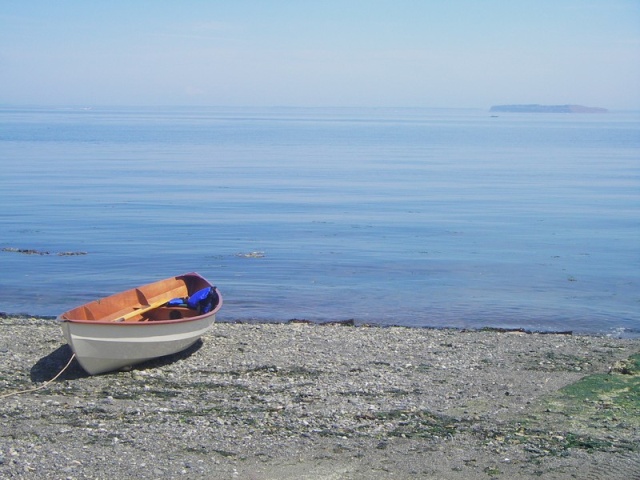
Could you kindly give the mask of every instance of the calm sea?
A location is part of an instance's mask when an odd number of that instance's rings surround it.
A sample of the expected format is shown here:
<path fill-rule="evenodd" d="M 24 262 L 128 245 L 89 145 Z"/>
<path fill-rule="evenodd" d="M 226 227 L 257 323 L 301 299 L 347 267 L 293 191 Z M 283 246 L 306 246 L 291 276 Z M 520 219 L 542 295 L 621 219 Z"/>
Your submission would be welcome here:
<path fill-rule="evenodd" d="M 493 327 L 640 336 L 640 113 L 492 115 L 482 110 L 244 108 L 112 108 L 70 109 L 1 107 L 0 118 L 0 312 L 56 315 L 80 303 L 175 274 L 197 271 L 215 283 L 225 296 L 220 321 L 354 320 L 358 323 L 423 327 Z M 35 250 L 44 254 L 25 254 L 14 250 Z"/>

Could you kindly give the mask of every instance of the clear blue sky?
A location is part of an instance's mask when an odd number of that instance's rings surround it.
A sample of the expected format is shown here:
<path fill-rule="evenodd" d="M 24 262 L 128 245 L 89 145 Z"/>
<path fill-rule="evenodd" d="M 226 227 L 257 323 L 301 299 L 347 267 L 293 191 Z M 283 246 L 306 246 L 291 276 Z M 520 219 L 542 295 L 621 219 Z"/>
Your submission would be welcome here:
<path fill-rule="evenodd" d="M 640 109 L 640 0 L 138 0 L 0 0 L 0 104 L 95 105 L 361 106 L 477 107 L 508 103 L 579 104 L 617 109 Z"/>

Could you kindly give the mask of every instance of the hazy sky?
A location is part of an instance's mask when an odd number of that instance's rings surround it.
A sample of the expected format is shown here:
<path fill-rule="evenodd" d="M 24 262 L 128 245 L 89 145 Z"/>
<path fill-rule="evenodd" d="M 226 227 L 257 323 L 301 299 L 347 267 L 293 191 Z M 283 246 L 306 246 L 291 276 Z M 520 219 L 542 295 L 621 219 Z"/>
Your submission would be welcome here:
<path fill-rule="evenodd" d="M 640 0 L 176 0 L 0 0 L 0 104 L 95 105 L 351 106 L 485 107 L 507 103 L 579 104 L 617 109 L 640 109 Z"/>

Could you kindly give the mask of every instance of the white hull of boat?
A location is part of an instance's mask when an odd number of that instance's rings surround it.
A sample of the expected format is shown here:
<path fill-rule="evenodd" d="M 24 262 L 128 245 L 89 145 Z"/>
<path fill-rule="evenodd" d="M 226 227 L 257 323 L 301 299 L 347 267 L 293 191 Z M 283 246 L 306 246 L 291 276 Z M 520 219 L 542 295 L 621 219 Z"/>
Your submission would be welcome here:
<path fill-rule="evenodd" d="M 191 346 L 210 329 L 222 304 L 222 298 L 217 289 L 197 273 L 189 273 L 158 281 L 90 302 L 63 313 L 59 317 L 63 334 L 81 366 L 90 374 L 97 374 L 132 366 L 151 359 L 177 353 Z"/>
<path fill-rule="evenodd" d="M 62 322 L 62 330 L 67 341 L 83 369 L 92 375 L 125 368 L 156 358 L 180 352 L 191 346 L 215 324 L 215 312 L 197 319 L 186 322 L 127 324 L 98 324 L 67 322 Z"/>

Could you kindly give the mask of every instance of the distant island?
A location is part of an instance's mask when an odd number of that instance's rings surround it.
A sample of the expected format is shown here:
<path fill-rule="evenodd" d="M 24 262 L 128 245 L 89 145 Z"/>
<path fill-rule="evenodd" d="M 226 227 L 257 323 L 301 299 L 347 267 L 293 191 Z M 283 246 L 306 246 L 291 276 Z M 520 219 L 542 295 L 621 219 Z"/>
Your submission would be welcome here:
<path fill-rule="evenodd" d="M 491 107 L 490 112 L 506 112 L 529 113 L 605 113 L 609 111 L 607 109 L 595 107 L 589 107 L 578 105 L 547 105 L 529 104 L 527 105 L 499 105 Z"/>

